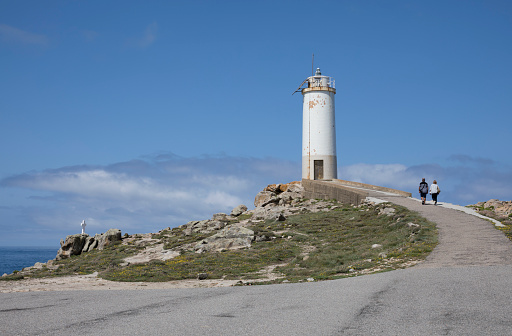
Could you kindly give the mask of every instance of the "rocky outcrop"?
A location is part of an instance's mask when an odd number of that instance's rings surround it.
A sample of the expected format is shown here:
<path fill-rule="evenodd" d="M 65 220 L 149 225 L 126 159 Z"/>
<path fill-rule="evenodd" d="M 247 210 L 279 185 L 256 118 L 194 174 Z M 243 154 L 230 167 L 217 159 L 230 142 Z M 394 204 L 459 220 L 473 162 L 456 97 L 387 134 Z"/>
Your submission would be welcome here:
<path fill-rule="evenodd" d="M 61 246 L 57 253 L 56 260 L 66 259 L 73 255 L 79 255 L 82 251 L 87 239 L 90 236 L 86 234 L 76 234 L 74 235 L 68 235 L 65 240 L 61 240 L 60 244 Z"/>
<path fill-rule="evenodd" d="M 82 252 L 88 252 L 88 251 L 93 249 L 97 247 L 97 242 L 94 237 L 87 236 L 84 246 L 82 250 Z"/>
<path fill-rule="evenodd" d="M 108 231 L 102 234 L 96 234 L 94 238 L 98 243 L 97 245 L 97 249 L 102 250 L 106 247 L 112 245 L 116 242 L 122 240 L 121 234 L 121 230 L 117 229 L 109 229 Z"/>
<path fill-rule="evenodd" d="M 223 229 L 232 218 L 227 216 L 226 214 L 215 214 L 212 219 L 207 220 L 195 221 L 191 221 L 184 225 L 180 226 L 180 228 L 183 228 L 183 233 L 186 237 L 196 233 L 205 234 L 210 233 L 214 231 Z"/>
<path fill-rule="evenodd" d="M 247 211 L 248 210 L 247 206 L 243 205 L 240 205 L 236 207 L 231 211 L 231 216 L 237 217 L 241 215 Z"/>
<path fill-rule="evenodd" d="M 256 207 L 262 207 L 270 203 L 274 200 L 275 201 L 273 202 L 278 201 L 275 193 L 268 191 L 262 191 L 257 194 L 255 198 L 254 205 Z"/>
<path fill-rule="evenodd" d="M 304 199 L 305 191 L 300 182 L 293 182 L 288 184 L 283 184 L 269 185 L 261 192 L 256 195 L 255 200 L 255 209 L 247 212 L 252 214 L 252 220 L 264 220 L 271 219 L 280 221 L 284 221 L 288 216 L 305 211 L 310 212 L 327 211 L 333 206 L 329 202 L 323 201 Z"/>
<path fill-rule="evenodd" d="M 234 208 L 229 215 L 225 213 L 215 213 L 210 220 L 191 221 L 179 227 L 185 241 L 192 241 L 172 250 L 165 250 L 162 244 L 154 246 L 150 244 L 140 254 L 148 253 L 146 257 L 139 260 L 159 259 L 165 260 L 179 255 L 183 249 L 199 253 L 238 249 L 250 247 L 253 242 L 270 240 L 276 238 L 270 235 L 258 234 L 246 227 L 256 222 L 270 219 L 280 221 L 285 221 L 287 217 L 300 212 L 310 212 L 327 211 L 334 208 L 330 202 L 304 199 L 304 189 L 299 181 L 286 184 L 275 184 L 269 185 L 256 195 L 254 203 L 256 209 L 250 210 L 244 205 L 240 205 Z M 120 229 L 111 229 L 104 233 L 91 236 L 84 234 L 80 234 L 68 236 L 62 242 L 56 260 L 60 260 L 96 249 L 100 250 L 122 239 Z M 207 237 L 198 242 L 194 242 L 194 235 L 200 237 Z M 138 261 L 137 255 L 127 262 L 133 263 Z M 248 215 L 241 220 L 240 215 Z M 170 227 L 165 231 L 171 231 Z"/>
<path fill-rule="evenodd" d="M 297 201 L 304 198 L 304 189 L 299 182 L 291 182 L 293 183 L 285 184 L 269 185 L 262 191 L 256 195 L 254 203 L 254 207 L 264 207 L 267 205 L 272 203 L 278 205 L 291 205 L 294 200 Z"/>
<path fill-rule="evenodd" d="M 60 242 L 61 247 L 57 253 L 56 260 L 60 260 L 68 258 L 73 255 L 79 255 L 83 252 L 87 252 L 96 248 L 101 250 L 105 247 L 113 244 L 117 241 L 121 241 L 121 230 L 117 229 L 109 229 L 108 231 L 102 234 L 96 234 L 93 238 L 87 234 L 80 234 L 70 235 Z"/>
<path fill-rule="evenodd" d="M 248 228 L 259 222 L 267 220 L 284 221 L 291 215 L 308 212 L 330 211 L 339 206 L 328 201 L 309 199 L 304 199 L 305 191 L 300 182 L 294 182 L 286 184 L 277 184 L 269 185 L 256 195 L 254 203 L 256 209 L 250 210 L 244 205 L 236 206 L 229 214 L 223 213 L 215 213 L 211 219 L 195 221 L 191 221 L 175 229 L 167 228 L 160 231 L 156 234 L 150 234 L 126 236 L 123 243 L 132 244 L 140 249 L 137 254 L 126 258 L 123 265 L 147 262 L 154 260 L 167 260 L 177 257 L 185 251 L 193 251 L 197 253 L 215 252 L 238 249 L 249 248 L 253 243 L 273 240 L 279 238 L 280 234 L 259 229 L 255 232 Z M 56 259 L 60 260 L 91 251 L 95 249 L 101 250 L 122 240 L 121 231 L 117 229 L 111 229 L 104 233 L 91 236 L 84 234 L 69 235 L 61 243 Z M 384 212 L 387 216 L 393 214 Z"/>
<path fill-rule="evenodd" d="M 198 253 L 251 247 L 252 241 L 266 239 L 269 237 L 255 237 L 254 232 L 245 227 L 255 221 L 260 221 L 268 219 L 283 221 L 290 215 L 303 211 L 304 207 L 311 211 L 316 212 L 325 205 L 321 202 L 317 202 L 314 206 L 313 202 L 306 201 L 300 206 L 298 206 L 299 202 L 303 202 L 304 189 L 299 182 L 293 182 L 288 184 L 277 184 L 269 185 L 262 191 L 256 195 L 254 204 L 257 207 L 253 210 L 248 210 L 246 205 L 240 205 L 234 208 L 229 215 L 222 213 L 213 214 L 212 219 L 197 221 L 192 221 L 180 226 L 183 236 L 190 236 L 195 234 L 204 235 L 212 234 L 212 236 L 202 240 L 198 243 L 191 246 L 191 249 Z M 243 214 L 250 215 L 245 219 L 241 220 L 237 218 Z"/>
<path fill-rule="evenodd" d="M 512 201 L 501 201 L 497 199 L 492 199 L 482 204 L 484 209 L 491 209 L 498 215 L 504 216 L 507 217 L 511 215 L 512 213 Z M 477 204 L 481 204 L 483 202 L 481 202 Z"/>
<path fill-rule="evenodd" d="M 503 224 L 512 225 L 512 201 L 501 201 L 497 199 L 492 199 L 486 202 L 479 202 L 473 205 L 468 205 L 468 207 L 474 208 L 478 212 L 483 215 L 496 219 L 503 223 Z"/>
<path fill-rule="evenodd" d="M 221 230 L 220 232 L 197 243 L 194 249 L 197 253 L 208 252 L 217 252 L 230 249 L 237 249 L 250 247 L 252 242 L 254 239 L 254 231 L 244 227 L 236 225 L 232 225 Z"/>

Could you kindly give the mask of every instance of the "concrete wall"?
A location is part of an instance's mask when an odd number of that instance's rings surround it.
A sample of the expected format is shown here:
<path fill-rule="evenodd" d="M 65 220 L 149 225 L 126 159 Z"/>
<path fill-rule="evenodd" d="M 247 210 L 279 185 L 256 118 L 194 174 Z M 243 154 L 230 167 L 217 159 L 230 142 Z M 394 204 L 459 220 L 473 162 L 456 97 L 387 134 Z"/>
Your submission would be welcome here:
<path fill-rule="evenodd" d="M 349 187 L 363 188 L 373 190 L 392 193 L 395 194 L 406 197 L 411 197 L 412 195 L 411 193 L 403 191 L 385 187 L 383 187 L 372 185 L 362 183 L 343 180 L 335 179 L 336 182 Z"/>
<path fill-rule="evenodd" d="M 303 179 L 302 184 L 305 189 L 305 197 L 313 199 L 335 199 L 342 203 L 358 205 L 368 196 L 368 192 L 361 190 L 357 190 L 337 184 L 331 182 L 327 182 L 316 180 Z"/>

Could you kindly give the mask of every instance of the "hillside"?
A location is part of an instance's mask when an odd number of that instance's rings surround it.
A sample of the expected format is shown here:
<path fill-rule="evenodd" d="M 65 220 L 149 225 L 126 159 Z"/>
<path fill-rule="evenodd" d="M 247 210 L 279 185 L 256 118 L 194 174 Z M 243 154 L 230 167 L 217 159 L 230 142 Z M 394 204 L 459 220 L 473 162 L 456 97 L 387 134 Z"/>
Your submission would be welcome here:
<path fill-rule="evenodd" d="M 467 206 L 474 209 L 480 214 L 494 219 L 499 221 L 503 226 L 497 228 L 504 232 L 507 237 L 512 241 L 512 201 L 501 201 L 497 199 L 492 199 L 485 202 L 479 202 L 473 205 L 469 205 Z"/>
<path fill-rule="evenodd" d="M 411 266 L 424 259 L 436 245 L 437 235 L 435 224 L 400 206 L 386 202 L 378 204 L 369 202 L 356 206 L 331 201 L 304 199 L 304 190 L 298 181 L 288 184 L 270 185 L 255 197 L 255 210 L 249 210 L 244 206 L 237 207 L 229 214 L 214 214 L 210 220 L 193 221 L 176 228 L 166 228 L 156 233 L 126 235 L 122 236 L 120 230 L 110 230 L 105 234 L 92 237 L 85 235 L 68 236 L 63 242 L 56 259 L 0 278 L 4 280 L 12 280 L 88 275 L 114 281 L 132 282 L 136 281 L 157 282 L 197 279 L 201 280 L 212 279 L 229 280 L 240 285 L 325 280 L 384 271 Z"/>

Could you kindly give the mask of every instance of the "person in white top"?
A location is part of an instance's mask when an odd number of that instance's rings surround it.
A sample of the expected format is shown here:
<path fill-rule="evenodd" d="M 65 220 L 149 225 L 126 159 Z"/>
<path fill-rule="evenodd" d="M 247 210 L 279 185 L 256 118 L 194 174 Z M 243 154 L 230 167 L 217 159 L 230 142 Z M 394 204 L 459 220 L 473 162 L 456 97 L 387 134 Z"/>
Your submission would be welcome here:
<path fill-rule="evenodd" d="M 434 205 L 437 205 L 437 197 L 441 190 L 440 189 L 438 185 L 436 180 L 434 180 L 430 187 L 430 193 L 433 201 L 435 202 Z"/>

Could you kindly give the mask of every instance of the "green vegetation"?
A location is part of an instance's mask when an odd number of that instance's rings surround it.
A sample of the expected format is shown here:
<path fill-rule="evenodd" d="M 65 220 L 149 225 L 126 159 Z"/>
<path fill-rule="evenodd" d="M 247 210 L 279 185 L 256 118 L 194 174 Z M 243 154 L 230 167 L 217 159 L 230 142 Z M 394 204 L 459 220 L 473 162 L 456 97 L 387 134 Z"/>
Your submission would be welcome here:
<path fill-rule="evenodd" d="M 164 245 L 164 249 L 172 249 L 184 245 L 200 241 L 208 237 L 208 234 L 197 233 L 193 233 L 187 236 L 183 234 L 183 228 L 174 228 L 171 235 L 167 235 L 167 236 L 163 238 Z"/>
<path fill-rule="evenodd" d="M 24 279 L 24 276 L 16 272 L 12 274 L 7 276 L 0 277 L 0 281 L 11 281 Z"/>
<path fill-rule="evenodd" d="M 90 274 L 96 272 L 104 272 L 111 269 L 115 269 L 121 267 L 124 258 L 135 254 L 142 249 L 129 244 L 123 245 L 118 243 L 101 250 L 95 249 L 89 252 L 62 260 L 54 262 L 54 265 L 59 267 L 55 269 L 47 267 L 35 270 L 31 270 L 29 274 L 21 275 L 17 272 L 5 277 L 0 277 L 1 280 L 17 280 L 24 277 L 30 277 L 35 278 L 61 276 L 81 274 Z"/>
<path fill-rule="evenodd" d="M 251 222 L 248 226 L 258 238 L 250 248 L 212 253 L 196 253 L 187 246 L 216 233 L 183 235 L 183 228 L 162 231 L 158 234 L 153 234 L 151 244 L 164 244 L 165 248 L 181 251 L 179 256 L 166 261 L 156 260 L 145 263 L 127 265 L 123 259 L 139 252 L 143 247 L 135 246 L 133 241 L 109 247 L 101 251 L 95 250 L 54 263 L 58 269 L 45 268 L 23 275 L 29 277 L 57 276 L 75 274 L 89 274 L 97 271 L 102 278 L 117 281 L 164 281 L 188 279 L 196 279 L 199 273 L 207 273 L 209 279 L 230 279 L 250 282 L 259 278 L 261 283 L 296 282 L 308 279 L 323 280 L 402 268 L 425 258 L 437 244 L 437 232 L 434 224 L 405 208 L 387 203 L 376 206 L 355 207 L 332 202 L 333 210 L 314 213 L 303 213 L 291 216 L 284 221 Z M 277 279 L 267 280 L 265 269 L 270 269 L 278 275 Z M 380 213 L 386 207 L 395 209 L 390 215 Z"/>
<path fill-rule="evenodd" d="M 267 265 L 271 265 L 275 263 L 280 263 L 293 257 L 298 251 L 297 247 L 292 246 L 283 240 L 273 242 L 267 242 L 255 243 L 252 248 L 239 250 L 200 254 L 189 252 L 172 259 L 165 261 L 153 261 L 143 264 L 136 264 L 120 269 L 113 269 L 104 273 L 102 277 L 109 280 L 120 281 L 164 281 L 190 279 L 196 279 L 199 273 L 207 273 L 209 278 L 218 279 L 222 278 L 227 279 L 245 279 L 249 276 L 252 279 L 258 277 L 257 272 Z"/>
<path fill-rule="evenodd" d="M 501 231 L 512 241 L 512 213 L 507 216 L 503 215 L 498 215 L 494 210 L 494 206 L 487 208 L 482 207 L 484 206 L 477 206 L 471 205 L 473 206 L 467 206 L 474 209 L 480 214 L 494 219 L 498 221 L 505 226 L 501 227 L 495 227 Z"/>
<path fill-rule="evenodd" d="M 492 217 L 497 220 L 501 222 L 504 226 L 502 227 L 496 227 L 501 231 L 512 241 L 512 216 L 509 215 L 508 217 L 498 216 L 494 215 L 494 216 L 487 215 L 487 216 Z"/>
<path fill-rule="evenodd" d="M 315 279 L 330 279 L 365 270 L 381 271 L 393 269 L 400 267 L 406 262 L 423 259 L 434 248 L 437 242 L 435 224 L 428 221 L 402 207 L 392 206 L 397 211 L 391 216 L 378 214 L 381 208 L 367 207 L 361 208 L 345 206 L 336 210 L 324 213 L 307 214 L 290 218 L 283 225 L 289 229 L 288 234 L 293 242 L 310 252 L 297 255 L 288 264 L 277 269 L 285 275 L 288 280 L 293 281 L 307 277 L 311 277 Z M 382 245 L 373 249 L 374 244 Z"/>

